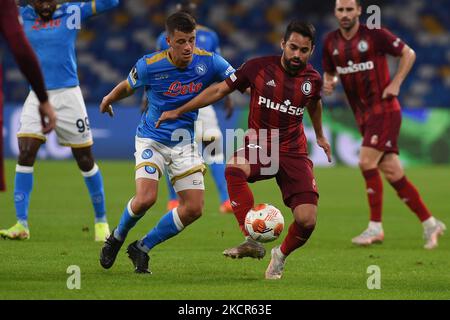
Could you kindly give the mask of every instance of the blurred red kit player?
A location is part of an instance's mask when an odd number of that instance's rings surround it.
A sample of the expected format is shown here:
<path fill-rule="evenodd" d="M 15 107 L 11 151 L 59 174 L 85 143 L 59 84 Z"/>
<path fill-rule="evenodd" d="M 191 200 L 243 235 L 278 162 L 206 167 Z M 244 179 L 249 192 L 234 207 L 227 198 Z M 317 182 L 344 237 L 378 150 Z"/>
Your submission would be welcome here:
<path fill-rule="evenodd" d="M 423 202 L 416 188 L 406 177 L 398 155 L 398 140 L 401 124 L 401 107 L 397 98 L 401 85 L 415 61 L 415 52 L 399 38 L 385 28 L 371 29 L 359 23 L 362 8 L 359 0 L 336 0 L 335 15 L 339 23 L 339 28 L 326 36 L 323 49 L 324 93 L 331 94 L 335 88 L 339 76 L 363 139 L 360 154 L 359 165 L 366 183 L 366 187 L 370 209 L 370 220 L 368 228 L 360 235 L 352 239 L 353 244 L 368 245 L 385 240 L 381 222 L 383 189 L 380 170 L 405 204 L 417 215 L 424 226 L 425 248 L 431 249 L 437 246 L 437 239 L 445 231 L 445 225 L 434 218 Z M 398 70 L 391 81 L 386 54 L 400 58 Z"/>
<path fill-rule="evenodd" d="M 40 102 L 40 111 L 45 133 L 47 133 L 54 128 L 56 121 L 56 117 L 54 111 L 49 103 L 43 78 L 37 59 L 23 32 L 22 27 L 19 21 L 19 15 L 16 4 L 14 0 L 0 0 L 0 33 L 6 41 L 14 56 L 20 69 L 30 83 Z M 3 155 L 3 105 L 2 82 L 2 72 L 0 63 L 0 191 L 5 191 L 6 187 L 5 182 Z"/>

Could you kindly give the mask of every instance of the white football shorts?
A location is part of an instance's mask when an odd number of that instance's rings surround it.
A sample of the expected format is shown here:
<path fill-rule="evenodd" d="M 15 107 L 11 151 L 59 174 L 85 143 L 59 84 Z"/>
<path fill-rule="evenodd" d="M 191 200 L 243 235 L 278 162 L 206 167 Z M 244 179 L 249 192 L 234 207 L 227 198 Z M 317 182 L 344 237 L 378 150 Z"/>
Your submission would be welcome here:
<path fill-rule="evenodd" d="M 57 118 L 55 131 L 59 144 L 75 148 L 81 148 L 91 146 L 93 143 L 92 135 L 85 105 L 82 95 L 80 87 L 75 87 L 50 90 L 47 91 L 50 102 L 54 108 Z M 18 137 L 28 137 L 37 138 L 45 141 L 46 137 L 42 132 L 42 125 L 38 109 L 39 105 L 39 100 L 33 91 L 30 92 L 23 107 L 20 119 L 20 128 L 17 134 Z"/>
<path fill-rule="evenodd" d="M 204 184 L 203 175 L 206 169 L 202 158 L 199 153 L 197 144 L 195 142 L 191 144 L 186 144 L 182 146 L 177 145 L 173 147 L 170 147 L 148 138 L 135 137 L 136 179 L 143 178 L 158 180 L 162 177 L 165 168 L 176 192 L 191 189 L 197 189 L 204 190 Z"/>
<path fill-rule="evenodd" d="M 210 105 L 203 108 L 199 109 L 198 119 L 195 123 L 195 133 L 196 141 L 199 145 L 204 142 L 209 143 L 213 143 L 214 145 L 210 144 L 210 147 L 202 150 L 203 156 L 205 160 L 208 164 L 215 162 L 216 163 L 224 163 L 223 146 L 223 136 L 217 118 L 215 111 L 212 105 Z"/>

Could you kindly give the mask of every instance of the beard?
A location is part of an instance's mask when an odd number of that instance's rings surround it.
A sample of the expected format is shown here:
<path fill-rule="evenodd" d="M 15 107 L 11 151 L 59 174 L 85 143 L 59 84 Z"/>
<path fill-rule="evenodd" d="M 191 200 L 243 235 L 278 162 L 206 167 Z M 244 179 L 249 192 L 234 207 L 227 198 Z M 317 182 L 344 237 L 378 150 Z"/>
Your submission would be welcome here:
<path fill-rule="evenodd" d="M 344 26 L 344 21 L 342 21 L 341 20 L 340 25 L 344 30 L 348 31 L 351 30 L 355 25 L 357 20 L 356 18 L 352 20 L 351 19 L 347 20 L 345 20 L 345 24 Z"/>
<path fill-rule="evenodd" d="M 43 12 L 39 12 L 38 14 L 42 21 L 47 22 L 51 20 L 53 15 L 53 12 L 49 11 L 45 11 Z"/>
<path fill-rule="evenodd" d="M 288 59 L 285 57 L 283 57 L 284 63 L 284 64 L 286 67 L 288 72 L 292 74 L 296 74 L 299 70 L 303 69 L 306 65 L 306 63 L 305 63 L 299 59 Z M 299 64 L 294 64 L 290 61 L 294 61 L 298 63 Z"/>

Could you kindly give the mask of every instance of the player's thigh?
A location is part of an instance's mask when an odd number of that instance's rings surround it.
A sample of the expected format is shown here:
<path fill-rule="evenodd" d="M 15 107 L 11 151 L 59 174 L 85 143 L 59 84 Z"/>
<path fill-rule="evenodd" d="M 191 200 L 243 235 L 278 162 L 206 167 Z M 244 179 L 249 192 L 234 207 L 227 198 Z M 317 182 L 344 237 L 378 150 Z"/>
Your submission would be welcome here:
<path fill-rule="evenodd" d="M 93 142 L 89 119 L 83 97 L 79 87 L 75 87 L 55 90 L 52 101 L 57 115 L 57 124 L 55 130 L 58 138 L 58 142 L 62 145 L 74 148 L 82 148 L 90 146 L 94 143 Z"/>
<path fill-rule="evenodd" d="M 317 205 L 319 196 L 318 190 L 313 172 L 313 162 L 305 156 L 280 156 L 280 168 L 276 178 L 277 183 L 282 193 L 284 203 L 293 211 L 298 206 L 305 204 Z"/>
<path fill-rule="evenodd" d="M 386 178 L 389 182 L 394 182 L 400 180 L 404 175 L 404 170 L 398 155 L 395 153 L 386 153 L 381 160 L 379 165 L 379 169 L 382 171 Z"/>
<path fill-rule="evenodd" d="M 262 180 L 272 179 L 276 174 L 278 170 L 270 170 L 272 164 L 261 160 L 267 158 L 267 150 L 262 147 L 258 145 L 245 142 L 244 146 L 236 151 L 227 163 L 227 167 L 235 167 L 239 168 L 244 171 L 247 176 L 247 181 L 251 183 Z"/>
<path fill-rule="evenodd" d="M 42 125 L 41 118 L 39 112 L 39 101 L 37 97 L 33 91 L 30 92 L 26 99 L 22 108 L 20 119 L 20 127 L 17 133 L 17 138 L 35 138 L 45 142 L 46 138 L 42 131 Z"/>

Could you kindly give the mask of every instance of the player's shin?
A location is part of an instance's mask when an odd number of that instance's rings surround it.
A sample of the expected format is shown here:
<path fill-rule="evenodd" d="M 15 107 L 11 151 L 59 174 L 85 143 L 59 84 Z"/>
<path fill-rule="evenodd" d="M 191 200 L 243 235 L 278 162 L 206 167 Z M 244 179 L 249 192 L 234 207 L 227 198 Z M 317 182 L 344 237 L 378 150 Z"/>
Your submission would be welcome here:
<path fill-rule="evenodd" d="M 141 250 L 145 252 L 149 252 L 154 246 L 171 238 L 181 232 L 185 227 L 182 223 L 178 214 L 178 208 L 175 208 L 167 213 L 163 216 L 155 227 L 143 238 L 139 241 L 137 245 Z"/>
<path fill-rule="evenodd" d="M 106 216 L 105 199 L 103 183 L 103 179 L 101 173 L 96 163 L 93 168 L 93 169 L 87 172 L 81 172 L 83 176 L 90 195 L 91 200 L 94 208 L 95 214 L 95 223 L 106 222 Z"/>
<path fill-rule="evenodd" d="M 288 230 L 288 233 L 283 242 L 280 248 L 281 253 L 286 257 L 293 251 L 303 246 L 307 242 L 314 230 L 315 225 L 305 225 L 294 221 L 290 226 Z"/>
<path fill-rule="evenodd" d="M 245 236 L 248 236 L 248 233 L 245 228 L 244 224 L 246 215 L 250 209 L 254 206 L 254 198 L 251 190 L 248 185 L 247 181 L 247 177 L 245 173 L 241 169 L 234 167 L 227 167 L 225 171 L 225 175 L 227 183 L 227 186 L 232 206 L 235 216 L 238 221 L 240 227 Z"/>
<path fill-rule="evenodd" d="M 144 214 L 139 215 L 135 214 L 132 210 L 131 205 L 133 199 L 131 199 L 125 208 L 118 226 L 117 227 L 114 232 L 114 237 L 118 240 L 123 242 L 125 239 L 128 233 L 144 215 Z"/>
<path fill-rule="evenodd" d="M 370 170 L 366 170 L 362 172 L 364 178 L 366 183 L 366 190 L 369 204 L 370 208 L 370 222 L 382 222 L 382 210 L 383 190 L 383 186 L 381 177 L 378 169 L 372 169 Z"/>
<path fill-rule="evenodd" d="M 33 185 L 33 167 L 24 166 L 16 165 L 16 171 L 14 191 L 14 200 L 16 211 L 16 215 L 18 222 L 22 224 L 26 228 L 28 228 L 28 213 L 30 197 L 32 191 Z"/>

